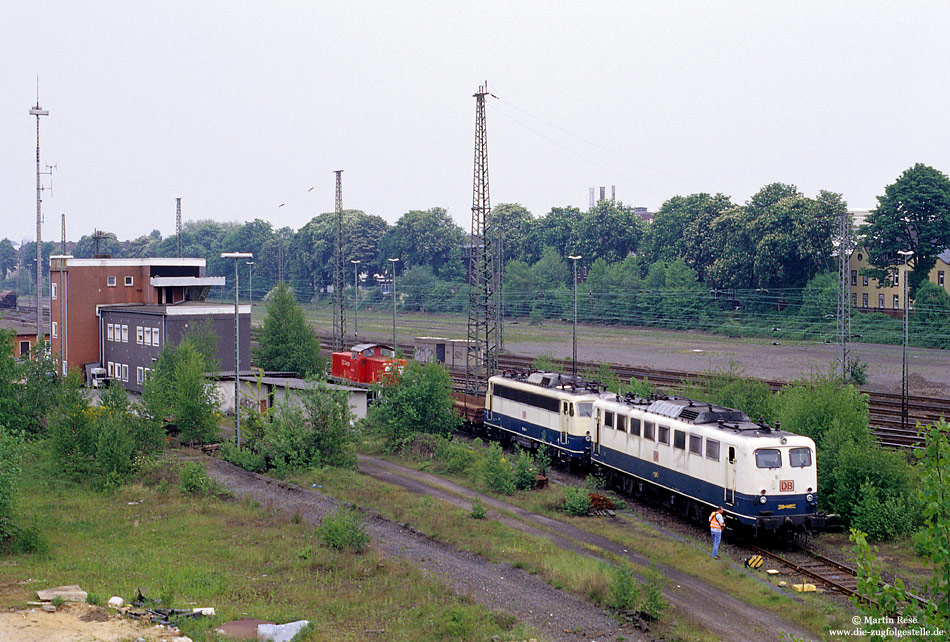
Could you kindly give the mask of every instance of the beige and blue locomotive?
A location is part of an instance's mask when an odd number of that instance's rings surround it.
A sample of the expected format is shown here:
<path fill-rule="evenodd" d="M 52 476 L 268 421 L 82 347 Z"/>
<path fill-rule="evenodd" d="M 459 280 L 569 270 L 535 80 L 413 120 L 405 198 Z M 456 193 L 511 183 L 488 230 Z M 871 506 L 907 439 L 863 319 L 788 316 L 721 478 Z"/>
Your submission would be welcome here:
<path fill-rule="evenodd" d="M 513 442 L 532 449 L 541 444 L 547 445 L 561 462 L 589 462 L 593 437 L 592 407 L 600 394 L 600 389 L 587 384 L 579 377 L 551 372 L 535 372 L 528 374 L 517 373 L 490 377 L 486 396 L 483 423 L 489 437 Z"/>
<path fill-rule="evenodd" d="M 593 440 L 591 464 L 629 492 L 659 494 L 690 517 L 704 520 L 712 507 L 723 506 L 729 527 L 741 526 L 752 529 L 753 533 L 783 531 L 819 531 L 824 527 L 826 517 L 817 510 L 816 446 L 810 438 L 772 428 L 768 424 L 753 422 L 743 412 L 711 404 L 674 397 L 649 399 L 603 394 L 593 404 Z"/>

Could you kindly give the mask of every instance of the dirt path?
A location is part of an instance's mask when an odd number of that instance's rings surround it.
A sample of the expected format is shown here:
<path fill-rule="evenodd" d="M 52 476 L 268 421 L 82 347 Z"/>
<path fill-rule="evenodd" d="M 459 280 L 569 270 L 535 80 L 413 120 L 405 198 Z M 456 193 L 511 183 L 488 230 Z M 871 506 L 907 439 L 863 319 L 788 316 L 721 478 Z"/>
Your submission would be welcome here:
<path fill-rule="evenodd" d="M 545 640 L 570 642 L 615 639 L 622 635 L 629 640 L 644 640 L 636 632 L 623 628 L 602 609 L 569 592 L 555 589 L 537 577 L 508 565 L 492 563 L 477 555 L 455 549 L 392 521 L 372 511 L 363 510 L 374 545 L 387 555 L 404 559 L 436 578 L 458 594 L 464 595 L 493 610 L 507 612 L 538 630 Z M 328 496 L 291 484 L 246 471 L 221 460 L 205 459 L 209 472 L 237 496 L 252 499 L 287 514 L 300 513 L 301 517 L 316 525 L 328 511 L 334 511 L 339 502 Z"/>
<path fill-rule="evenodd" d="M 812 640 L 812 636 L 797 626 L 768 612 L 751 607 L 690 575 L 668 567 L 660 567 L 670 583 L 664 593 L 665 597 L 683 613 L 694 614 L 696 623 L 723 639 L 746 639 L 753 631 L 757 640 L 778 640 L 782 631 Z M 488 508 L 513 514 L 514 518 L 495 513 L 489 517 L 519 530 L 545 538 L 561 547 L 594 557 L 599 557 L 588 549 L 580 549 L 581 541 L 640 565 L 650 565 L 650 559 L 608 539 L 493 498 L 482 497 L 483 504 Z M 466 510 L 476 492 L 433 475 L 367 456 L 359 456 L 360 471 L 375 478 L 404 487 L 413 492 L 433 496 Z"/>

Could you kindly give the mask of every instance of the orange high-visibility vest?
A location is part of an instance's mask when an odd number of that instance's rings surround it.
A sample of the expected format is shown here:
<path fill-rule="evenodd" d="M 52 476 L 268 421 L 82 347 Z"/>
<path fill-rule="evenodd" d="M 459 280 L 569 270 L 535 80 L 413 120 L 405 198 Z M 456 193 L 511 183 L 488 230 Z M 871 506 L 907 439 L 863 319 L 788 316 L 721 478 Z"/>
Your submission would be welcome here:
<path fill-rule="evenodd" d="M 717 518 L 719 513 L 715 511 L 711 515 L 709 521 L 711 530 L 716 530 L 721 531 L 723 528 L 723 524 Z"/>

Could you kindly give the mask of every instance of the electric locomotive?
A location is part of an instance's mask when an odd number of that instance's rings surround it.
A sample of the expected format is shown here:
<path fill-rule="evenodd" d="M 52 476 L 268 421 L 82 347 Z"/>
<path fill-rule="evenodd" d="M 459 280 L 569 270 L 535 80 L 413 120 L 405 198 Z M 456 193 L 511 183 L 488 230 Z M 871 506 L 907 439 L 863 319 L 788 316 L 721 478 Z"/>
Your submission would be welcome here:
<path fill-rule="evenodd" d="M 711 507 L 723 506 L 730 527 L 743 526 L 754 533 L 783 531 L 821 531 L 827 518 L 817 510 L 817 478 L 814 441 L 807 437 L 782 431 L 763 423 L 754 422 L 741 411 L 678 397 L 650 399 L 603 394 L 593 404 L 593 445 L 590 460 L 593 467 L 602 471 L 616 485 L 633 494 L 663 494 L 667 502 L 680 507 L 688 517 L 703 520 Z"/>
<path fill-rule="evenodd" d="M 561 462 L 589 462 L 593 437 L 592 409 L 594 401 L 598 399 L 601 389 L 584 381 L 579 377 L 552 372 L 535 372 L 530 374 L 512 373 L 489 378 L 483 417 L 484 429 L 490 438 L 507 440 L 533 449 L 539 445 L 547 445 Z"/>

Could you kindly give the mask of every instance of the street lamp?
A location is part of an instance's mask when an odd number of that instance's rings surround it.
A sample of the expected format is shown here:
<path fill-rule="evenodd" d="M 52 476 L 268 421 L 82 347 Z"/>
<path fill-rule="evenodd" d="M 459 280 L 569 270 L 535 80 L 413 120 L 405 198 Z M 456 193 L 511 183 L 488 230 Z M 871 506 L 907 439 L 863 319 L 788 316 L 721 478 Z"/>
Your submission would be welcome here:
<path fill-rule="evenodd" d="M 354 339 L 358 344 L 358 308 L 359 304 L 358 281 L 358 267 L 362 261 L 355 259 L 350 261 L 354 266 L 354 291 L 355 299 L 354 322 Z"/>
<path fill-rule="evenodd" d="M 240 420 L 240 391 L 239 376 L 240 368 L 239 335 L 239 288 L 238 261 L 242 259 L 252 259 L 254 254 L 246 252 L 226 252 L 220 254 L 221 258 L 234 258 L 234 401 L 236 442 L 239 449 L 241 445 Z"/>
<path fill-rule="evenodd" d="M 906 431 L 908 422 L 908 377 L 907 354 L 909 320 L 908 277 L 907 268 L 909 259 L 915 253 L 910 250 L 896 252 L 904 258 L 903 293 L 903 340 L 902 363 L 902 388 L 901 411 L 901 429 Z"/>
<path fill-rule="evenodd" d="M 392 283 L 393 307 L 393 351 L 395 356 L 397 349 L 396 340 L 397 342 L 396 327 L 396 263 L 401 259 L 397 258 L 389 258 L 388 260 L 392 266 Z"/>
<path fill-rule="evenodd" d="M 570 255 L 568 258 L 573 261 L 573 342 L 572 375 L 576 378 L 577 346 L 577 261 L 583 257 L 580 255 Z"/>

